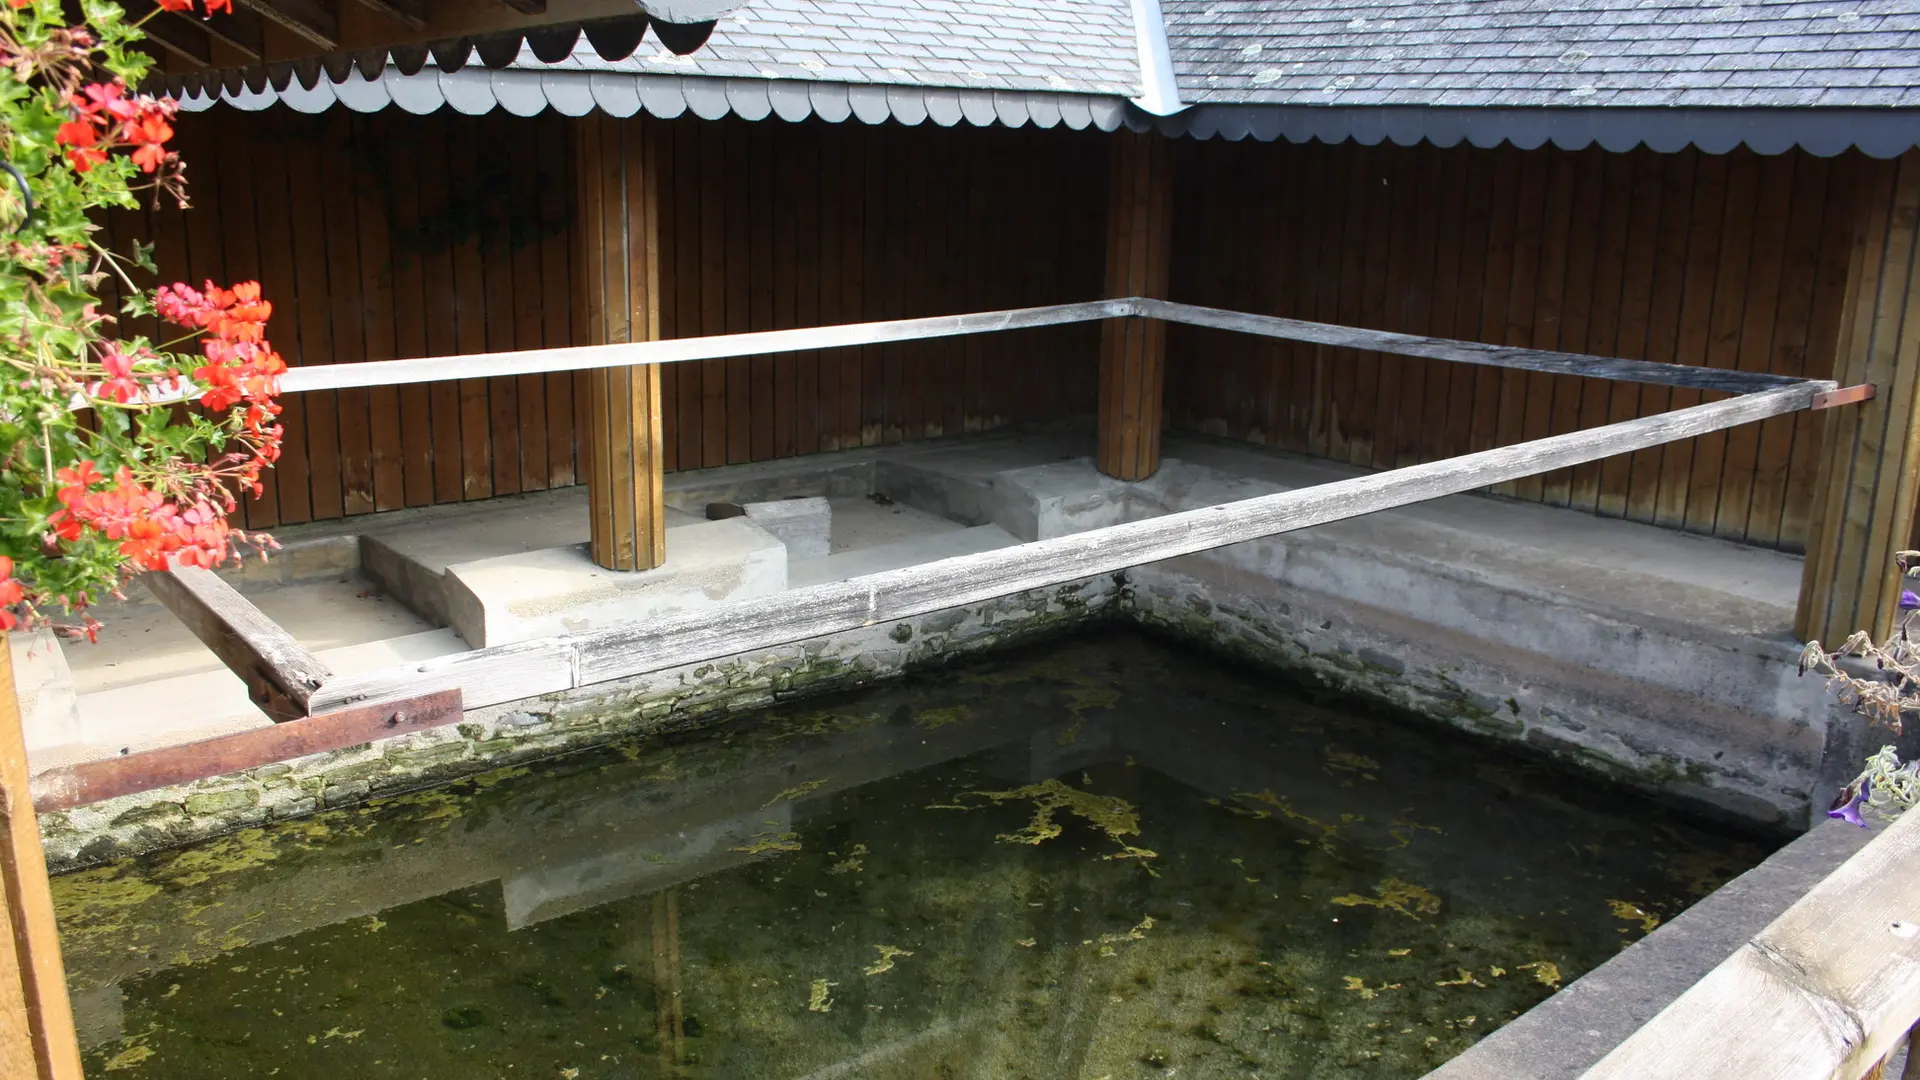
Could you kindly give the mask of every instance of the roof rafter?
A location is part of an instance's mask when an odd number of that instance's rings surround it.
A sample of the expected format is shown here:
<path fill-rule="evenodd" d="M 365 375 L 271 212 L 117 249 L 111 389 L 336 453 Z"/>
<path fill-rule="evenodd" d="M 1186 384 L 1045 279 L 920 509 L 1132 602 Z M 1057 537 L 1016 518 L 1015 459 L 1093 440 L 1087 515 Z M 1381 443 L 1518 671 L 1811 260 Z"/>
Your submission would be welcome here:
<path fill-rule="evenodd" d="M 239 0 L 262 18 L 276 24 L 313 45 L 329 51 L 339 47 L 339 27 L 336 9 L 330 0 Z"/>

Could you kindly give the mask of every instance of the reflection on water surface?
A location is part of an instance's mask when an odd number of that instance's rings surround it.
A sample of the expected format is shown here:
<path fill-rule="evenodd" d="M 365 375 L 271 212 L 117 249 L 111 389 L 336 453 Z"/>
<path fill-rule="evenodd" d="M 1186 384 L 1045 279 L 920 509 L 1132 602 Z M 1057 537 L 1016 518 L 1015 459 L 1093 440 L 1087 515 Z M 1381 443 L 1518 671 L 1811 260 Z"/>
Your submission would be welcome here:
<path fill-rule="evenodd" d="M 162 1078 L 834 1078 L 1414 1077 L 1437 1065 L 1765 854 L 1753 844 L 1445 734 L 1305 703 L 1265 680 L 1125 634 L 1070 641 L 708 731 L 646 740 L 63 877 L 55 885 L 90 1075 Z"/>

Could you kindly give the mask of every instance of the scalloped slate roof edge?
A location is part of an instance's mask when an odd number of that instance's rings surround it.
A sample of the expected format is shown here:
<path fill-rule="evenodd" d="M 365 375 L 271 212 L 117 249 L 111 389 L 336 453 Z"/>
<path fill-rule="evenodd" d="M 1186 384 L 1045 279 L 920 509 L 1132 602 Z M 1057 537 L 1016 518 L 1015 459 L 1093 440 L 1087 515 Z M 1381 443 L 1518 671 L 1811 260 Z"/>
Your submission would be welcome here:
<path fill-rule="evenodd" d="M 693 58 L 643 51 L 620 61 L 604 61 L 583 38 L 571 57 L 548 66 L 524 48 L 508 68 L 402 73 L 391 65 L 370 79 L 357 70 L 276 67 L 174 80 L 183 107 L 197 111 L 222 100 L 245 110 L 281 103 L 308 113 L 326 108 L 538 112 L 681 115 L 886 122 L 1154 130 L 1187 137 L 1492 145 L 1727 150 L 1743 145 L 1765 154 L 1798 147 L 1826 157 L 1854 147 L 1883 158 L 1920 145 L 1920 0 L 1858 0 L 1826 4 L 1786 0 L 1715 6 L 1671 0 L 1458 0 L 1434 4 L 1356 0 L 1337 8 L 1310 0 L 1160 0 L 1181 98 L 1192 107 L 1168 117 L 1153 117 L 1128 102 L 1143 89 L 1129 0 L 1044 0 L 1019 8 L 957 0 L 762 0 L 719 26 L 708 49 Z M 954 24 L 974 28 L 954 45 L 934 40 Z M 1784 85 L 1815 78 L 1838 84 L 1817 88 Z M 855 52 L 820 52 L 821 41 Z"/>

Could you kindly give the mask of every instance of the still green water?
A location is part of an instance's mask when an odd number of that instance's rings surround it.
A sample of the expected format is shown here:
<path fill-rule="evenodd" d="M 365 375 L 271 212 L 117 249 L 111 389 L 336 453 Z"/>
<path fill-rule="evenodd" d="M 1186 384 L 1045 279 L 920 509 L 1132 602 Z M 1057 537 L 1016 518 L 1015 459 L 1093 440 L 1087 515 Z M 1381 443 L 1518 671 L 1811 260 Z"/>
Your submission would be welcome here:
<path fill-rule="evenodd" d="M 1125 634 L 1068 641 L 718 728 L 649 739 L 58 878 L 54 883 L 89 1076 L 224 1080 L 259 1077 L 491 1080 L 939 1078 L 1418 1077 L 1765 855 L 1757 844 L 1441 731 L 1312 704 L 1261 677 Z"/>

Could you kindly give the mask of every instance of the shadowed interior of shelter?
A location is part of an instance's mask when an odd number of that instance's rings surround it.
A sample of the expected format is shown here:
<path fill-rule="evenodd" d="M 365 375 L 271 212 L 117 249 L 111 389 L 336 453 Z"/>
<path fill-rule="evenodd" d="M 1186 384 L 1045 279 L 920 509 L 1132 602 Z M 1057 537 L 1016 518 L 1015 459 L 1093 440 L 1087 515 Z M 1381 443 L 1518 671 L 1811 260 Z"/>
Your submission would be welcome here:
<path fill-rule="evenodd" d="M 1261 143 L 1175 141 L 1178 166 L 1172 300 L 1346 325 L 1544 349 L 1817 378 L 1830 377 L 1846 285 L 1852 184 L 1871 163 L 1855 154 L 1829 160 L 1797 152 L 1781 155 L 1577 151 Z M 1702 392 L 1452 364 L 1175 326 L 1171 329 L 1167 397 L 1172 425 L 1375 468 L 1392 468 L 1679 408 L 1703 401 Z M 1496 493 L 1791 550 L 1804 548 L 1817 470 L 1818 420 L 1804 413 L 1499 486 Z"/>
<path fill-rule="evenodd" d="M 1858 156 L 1653 153 L 1261 143 L 1176 141 L 1171 299 L 1349 325 L 1523 346 L 1812 377 L 1829 375 L 1846 280 L 1848 193 L 1872 163 Z M 182 118 L 182 138 L 196 163 L 197 212 L 116 212 L 113 234 L 151 240 L 164 278 L 260 278 L 278 303 L 275 334 L 294 365 L 561 346 L 582 342 L 569 253 L 576 234 L 570 119 L 274 112 L 220 115 L 239 134 L 214 136 L 210 115 Z M 662 335 L 673 338 L 1086 300 L 1101 293 L 1107 154 L 1099 133 L 711 121 L 637 119 L 662 131 Z M 1700 392 L 1461 366 L 1174 326 L 1166 391 L 1168 425 L 1380 469 L 1683 407 Z M 667 366 L 662 372 L 665 467 L 707 467 L 1091 415 L 1096 399 L 1098 332 L 1085 326 Z M 265 498 L 245 507 L 256 528 L 579 483 L 580 376 L 563 373 L 296 395 L 287 401 L 293 437 Z M 1797 551 L 1804 547 L 1816 469 L 1815 418 L 1804 413 L 1499 487 L 1497 493 Z"/>
<path fill-rule="evenodd" d="M 573 178 L 565 118 L 362 116 L 340 111 L 314 116 L 239 113 L 182 119 L 182 138 L 196 167 L 194 212 L 116 212 L 109 223 L 116 237 L 153 242 L 163 279 L 259 279 L 276 302 L 274 339 L 293 366 L 582 344 L 573 297 Z M 656 125 L 669 182 L 662 186 L 662 333 L 678 337 L 942 314 L 1089 298 L 1098 292 L 1104 259 L 1105 202 L 1083 192 L 1105 189 L 1106 147 L 1099 134 L 703 122 L 690 117 Z M 1093 412 L 1097 326 L 1039 328 L 1015 334 L 670 365 L 662 373 L 665 467 L 673 471 L 889 443 Z M 290 395 L 286 452 L 262 499 L 244 504 L 251 528 L 555 488 L 584 481 L 575 431 L 585 429 L 576 375 L 560 374 Z"/>

